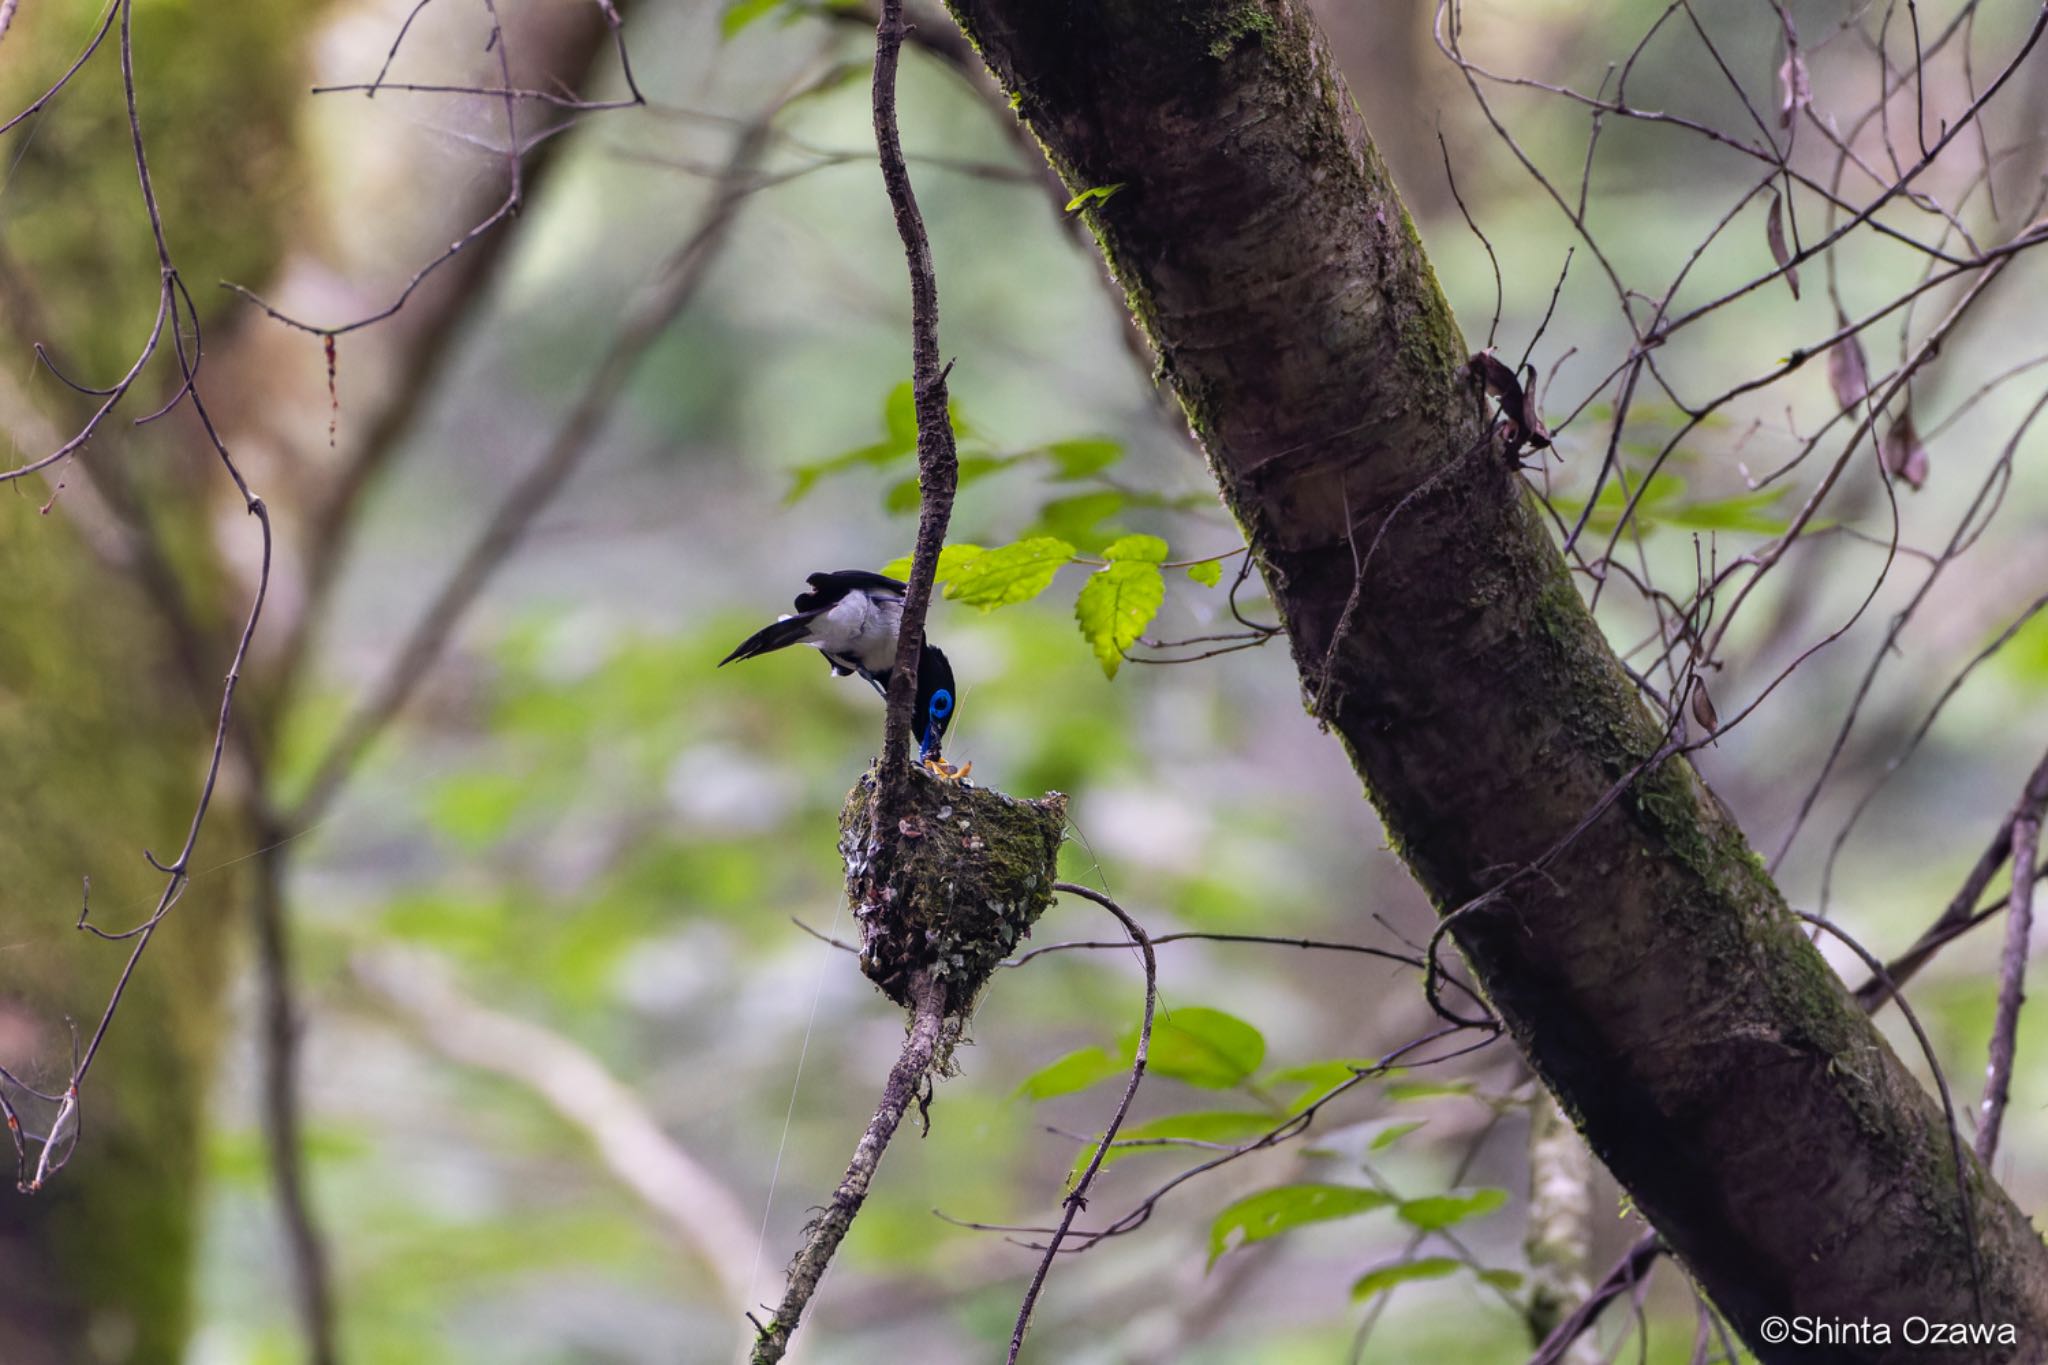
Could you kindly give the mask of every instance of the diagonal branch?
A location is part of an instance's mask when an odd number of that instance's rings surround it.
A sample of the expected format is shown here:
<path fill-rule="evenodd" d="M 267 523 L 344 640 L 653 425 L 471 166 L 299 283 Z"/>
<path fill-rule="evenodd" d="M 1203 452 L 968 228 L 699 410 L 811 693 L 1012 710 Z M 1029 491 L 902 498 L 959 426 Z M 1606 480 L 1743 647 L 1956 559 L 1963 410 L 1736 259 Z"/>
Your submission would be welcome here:
<path fill-rule="evenodd" d="M 830 1260 L 845 1237 L 864 1202 L 875 1171 L 911 1102 L 919 1095 L 932 1068 L 945 1023 L 947 988 L 927 972 L 918 972 L 908 985 L 913 1005 L 904 1047 L 886 1082 L 879 1106 L 857 1145 L 846 1172 L 831 1201 L 810 1226 L 806 1243 L 791 1265 L 787 1291 L 772 1320 L 760 1329 L 752 1355 L 753 1365 L 772 1365 L 783 1358 L 803 1313 L 816 1292 Z"/>

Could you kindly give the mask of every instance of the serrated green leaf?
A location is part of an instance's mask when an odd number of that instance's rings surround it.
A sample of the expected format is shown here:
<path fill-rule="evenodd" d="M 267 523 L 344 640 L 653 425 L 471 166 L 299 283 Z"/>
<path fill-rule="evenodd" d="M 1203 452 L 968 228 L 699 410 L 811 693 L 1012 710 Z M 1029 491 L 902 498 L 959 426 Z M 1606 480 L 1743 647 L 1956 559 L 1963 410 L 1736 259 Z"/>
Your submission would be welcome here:
<path fill-rule="evenodd" d="M 1155 1020 L 1148 1057 L 1148 1071 L 1204 1088 L 1227 1089 L 1250 1079 L 1264 1059 L 1266 1045 L 1262 1035 L 1254 1026 L 1221 1010 L 1183 1006 Z M 1124 1037 L 1124 1055 L 1132 1055 L 1137 1037 L 1135 1029 Z"/>
<path fill-rule="evenodd" d="M 1153 1144 L 1156 1139 L 1181 1139 L 1193 1142 L 1235 1145 L 1263 1136 L 1277 1126 L 1274 1114 L 1251 1111 L 1201 1111 L 1170 1116 L 1122 1129 L 1104 1158 L 1105 1167 L 1127 1157 L 1175 1150 L 1170 1144 Z M 1084 1145 L 1069 1174 L 1068 1185 L 1071 1189 L 1093 1158 L 1096 1143 Z"/>
<path fill-rule="evenodd" d="M 1426 1231 L 1441 1230 L 1472 1218 L 1486 1215 L 1502 1207 L 1508 1200 L 1507 1191 L 1494 1188 L 1483 1188 L 1464 1194 L 1447 1194 L 1427 1196 L 1402 1202 L 1398 1211 L 1400 1218 L 1415 1228 Z"/>
<path fill-rule="evenodd" d="M 1354 1216 L 1388 1206 L 1396 1201 L 1380 1191 L 1354 1186 L 1307 1183 L 1275 1187 L 1237 1201 L 1220 1212 L 1212 1224 L 1209 1241 L 1209 1265 L 1228 1251 L 1260 1242 L 1299 1226 Z M 1242 1240 L 1232 1241 L 1241 1232 Z"/>
<path fill-rule="evenodd" d="M 986 551 L 961 564 L 946 586 L 945 597 L 986 611 L 1031 600 L 1047 588 L 1060 568 L 1073 560 L 1074 546 L 1053 537 L 1035 537 Z"/>
<path fill-rule="evenodd" d="M 1134 560 L 1118 561 L 1092 575 L 1077 599 L 1074 617 L 1108 677 L 1115 678 L 1125 651 L 1140 638 L 1164 602 L 1164 580 L 1157 563 Z"/>
<path fill-rule="evenodd" d="M 941 547 L 935 573 L 935 582 L 944 584 L 968 562 L 986 552 L 984 547 L 966 543 L 948 543 Z M 878 571 L 886 576 L 907 582 L 912 566 L 912 556 L 905 555 L 888 562 Z"/>
<path fill-rule="evenodd" d="M 1079 480 L 1098 473 L 1116 463 L 1124 453 L 1122 444 L 1110 438 L 1082 438 L 1051 443 L 1042 452 L 1055 466 L 1054 478 L 1063 481 Z"/>
<path fill-rule="evenodd" d="M 1126 186 L 1125 181 L 1113 184 L 1085 189 L 1069 200 L 1065 206 L 1065 212 L 1073 213 L 1086 207 L 1098 207 L 1109 200 Z"/>
<path fill-rule="evenodd" d="M 1132 534 L 1118 538 L 1103 550 L 1103 557 L 1110 562 L 1130 562 L 1163 563 L 1169 552 L 1167 543 L 1162 537 L 1146 534 Z"/>
<path fill-rule="evenodd" d="M 1414 1281 L 1444 1278 L 1457 1273 L 1463 1263 L 1449 1256 L 1433 1256 L 1399 1262 L 1370 1271 L 1353 1284 L 1351 1293 L 1354 1301 L 1362 1301 L 1388 1291 L 1401 1284 Z"/>
<path fill-rule="evenodd" d="M 1371 1151 L 1379 1151 L 1391 1146 L 1402 1138 L 1424 1126 L 1427 1120 L 1417 1120 L 1389 1125 L 1374 1136 L 1369 1146 Z"/>
<path fill-rule="evenodd" d="M 722 40 L 730 40 L 750 25 L 778 9 L 784 0 L 733 0 L 722 12 L 720 20 L 720 32 Z"/>
<path fill-rule="evenodd" d="M 1207 560 L 1190 565 L 1186 571 L 1188 578 L 1204 587 L 1215 587 L 1219 585 L 1223 570 L 1221 562 L 1216 560 Z"/>
<path fill-rule="evenodd" d="M 1128 1065 L 1097 1045 L 1068 1053 L 1029 1076 L 1019 1085 L 1015 1093 L 1019 1097 L 1036 1102 L 1084 1090 L 1112 1076 L 1124 1073 Z"/>

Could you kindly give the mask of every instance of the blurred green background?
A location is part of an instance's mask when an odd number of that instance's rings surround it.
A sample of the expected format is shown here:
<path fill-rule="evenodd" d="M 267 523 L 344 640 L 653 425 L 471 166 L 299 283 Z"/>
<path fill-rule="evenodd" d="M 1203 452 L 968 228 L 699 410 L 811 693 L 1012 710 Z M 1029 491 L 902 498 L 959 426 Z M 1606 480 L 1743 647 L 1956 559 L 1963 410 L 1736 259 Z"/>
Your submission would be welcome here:
<path fill-rule="evenodd" d="M 712 666 L 821 569 L 879 566 L 908 550 L 907 456 L 830 471 L 798 498 L 799 471 L 886 439 L 890 394 L 908 375 L 902 260 L 873 164 L 862 23 L 791 7 L 647 1 L 626 29 L 648 108 L 587 115 L 552 146 L 552 163 L 491 265 L 439 304 L 429 383 L 363 428 L 390 386 L 373 334 L 341 338 L 334 407 L 319 342 L 209 298 L 217 342 L 208 365 L 270 367 L 238 407 L 258 475 L 287 481 L 318 465 L 331 416 L 343 451 L 375 444 L 329 599 L 282 578 L 282 621 L 315 601 L 306 674 L 276 702 L 276 791 L 291 793 L 506 487 L 541 452 L 623 312 L 712 196 L 737 123 L 836 60 L 853 78 L 787 111 L 705 288 L 647 356 L 587 463 L 463 622 L 448 654 L 338 802 L 292 840 L 288 888 L 304 1014 L 302 1063 L 313 1204 L 332 1255 L 344 1345 L 354 1360 L 441 1363 L 724 1361 L 747 1332 L 730 1287 L 772 1304 L 809 1210 L 836 1182 L 900 1039 L 902 1021 L 846 957 L 791 922 L 847 936 L 835 811 L 875 743 L 879 707 L 857 680 L 834 680 L 802 651 Z M 1055 1270 L 1030 1352 L 1039 1360 L 1493 1362 L 1526 1356 L 1531 1084 L 1507 1045 L 1356 1089 L 1306 1136 L 1174 1190 L 1141 1229 Z M 1106 888 L 1156 934 L 1184 929 L 1339 939 L 1397 949 L 1428 936 L 1432 912 L 1385 845 L 1341 749 L 1306 716 L 1285 642 L 1109 680 L 1071 617 L 1083 570 L 1009 608 L 935 606 L 963 697 L 948 755 L 1014 794 L 1068 792 L 1067 876 Z M 993 546 L 1052 529 L 1088 551 L 1125 530 L 1162 535 L 1177 560 L 1241 543 L 1178 418 L 1161 406 L 1101 267 L 988 94 L 922 50 L 903 69 L 901 117 L 937 259 L 944 346 L 962 419 L 984 449 L 1113 442 L 1116 459 L 1069 479 L 1056 459 L 1019 460 L 963 493 L 953 538 Z M 367 79 L 410 5 L 343 0 L 288 14 L 269 50 L 213 49 L 189 92 L 142 84 L 162 179 L 221 147 L 208 119 L 261 123 L 290 148 L 230 149 L 244 175 L 166 209 L 195 288 L 227 275 L 336 319 L 370 311 L 447 241 L 430 208 L 502 192 L 504 129 L 495 100 L 405 93 L 303 95 L 310 84 Z M 812 1362 L 998 1359 L 1036 1254 L 961 1225 L 1055 1219 L 1066 1173 L 1109 1113 L 1113 1082 L 1035 1101 L 1022 1087 L 1082 1048 L 1114 1052 L 1136 1022 L 1141 980 L 1128 952 L 1068 952 L 1001 974 L 920 1139 L 906 1133 L 798 1340 Z M 1562 507 L 1585 497 L 1605 436 L 1599 377 L 1625 352 L 1614 291 L 1550 201 L 1495 138 L 1409 2 L 1323 7 L 1335 48 L 1475 348 L 1495 309 L 1487 256 L 1460 217 L 1444 175 L 1439 131 L 1505 280 L 1499 344 L 1511 358 L 1548 307 L 1568 247 L 1578 246 L 1549 329 L 1535 351 L 1555 424 L 1587 397 L 1544 479 Z M 1870 808 L 1829 885 L 1828 910 L 1876 952 L 1900 950 L 1938 912 L 2017 793 L 2047 737 L 2048 626 L 2036 621 L 1974 675 Z M 1243 1078 L 1147 1081 L 1133 1116 L 1281 1114 L 1313 1081 L 1289 1070 L 1383 1055 L 1430 1028 L 1412 971 L 1334 952 L 1189 942 L 1160 949 L 1164 1010 L 1217 1010 L 1250 1024 L 1261 1053 Z M 1885 665 L 1840 766 L 1782 870 L 1788 895 L 1817 907 L 1828 843 L 1963 663 L 2021 613 L 2048 579 L 2038 437 L 2022 446 L 1996 520 L 1943 576 Z M 258 997 L 238 951 L 206 1110 L 193 1365 L 268 1365 L 301 1357 L 259 1122 Z M 1746 487 L 1832 411 L 1818 363 L 1689 438 L 1644 517 L 1643 563 L 1679 592 L 1692 583 L 1696 533 L 1722 564 L 1764 543 L 1818 481 L 1820 462 L 1759 498 Z M 1903 558 L 1858 622 L 1698 764 L 1766 853 L 1775 852 L 1891 617 L 1925 575 Z M 1742 159 L 1618 125 L 1590 181 L 1601 246 L 1635 287 L 1660 291 L 1712 218 L 1748 188 Z M 1389 1209 L 1308 1228 L 1209 1261 L 1211 1224 L 1226 1205 L 1295 1180 L 1384 1185 L 1404 1197 L 1501 1189 L 1453 1231 L 1471 1268 L 1398 1286 L 1377 1310 L 1352 1302 L 1369 1269 L 1445 1252 Z M 1799 652 L 1849 618 L 1884 563 L 1884 551 L 1843 534 L 1821 536 L 1760 591 L 1729 639 L 1717 703 L 1733 716 Z M 1501 2 L 1466 11 L 1466 43 L 1478 60 L 1591 89 L 1662 8 Z M 109 89 L 74 90 L 16 137 L 0 175 L 0 239 L 18 259 L 54 191 L 29 149 L 109 172 L 105 214 L 133 213 L 103 121 Z M 1659 362 L 1695 399 L 1832 330 L 1814 279 L 1803 298 L 1768 289 L 1697 330 Z M 2040 341 L 2039 268 L 2023 261 L 1914 391 L 1922 433 Z M 1999 388 L 1933 440 L 1930 486 L 1899 506 L 1904 544 L 1945 541 L 2034 394 Z M 1955 945 L 1910 993 L 1962 1104 L 1975 1102 L 1995 987 L 1996 930 Z M 2024 1208 L 2048 1198 L 2048 1025 L 2025 1018 L 2000 1174 Z M 37 265 L 48 338 L 148 298 L 148 256 L 92 246 L 69 271 Z M 1631 98 L 1725 125 L 1745 117 L 1676 30 L 1645 50 Z M 1517 139 L 1562 185 L 1577 186 L 1586 121 L 1564 102 L 1523 91 L 1497 94 Z M 460 5 L 424 18 L 393 79 L 469 84 L 488 23 Z M 695 1214 L 678 1222 L 617 1169 L 643 1116 L 699 1169 Z M 1776 25 L 1762 5 L 1699 8 L 1758 100 L 1774 99 Z M 1701 259 L 1680 301 L 1700 301 L 1768 266 L 1760 207 Z M 1146 1148 L 1107 1169 L 1083 1225 L 1107 1220 L 1202 1153 Z M 1229 628 L 1222 588 L 1172 574 L 1154 635 L 1183 638 Z M 1867 309 L 1917 275 L 1919 263 L 1880 242 L 1844 254 L 1844 295 Z M 1653 1361 L 1690 1358 L 1691 1298 L 1668 1270 L 1647 1302 Z M 188 903 L 225 895 L 252 841 L 231 819 L 208 828 Z M 1590 1269 L 1596 1276 L 1640 1231 L 1603 1176 L 1590 1189 Z M 1814 57 L 1816 96 L 1859 109 L 1869 56 L 1847 36 Z M 283 196 L 279 241 L 212 250 L 239 196 Z M 14 346 L 11 411 L 74 421 L 66 394 Z M 1884 538 L 1891 512 L 1860 463 L 1836 497 L 1834 523 Z M 2047 86 L 2023 81 L 1994 109 L 1993 145 L 2038 131 Z M 1036 941 L 1117 936 L 1094 907 L 1069 899 L 1042 922 Z M 62 863 L 7 912 L 59 917 L 76 873 Z M 75 51 L 74 35 L 7 42 L 1 88 L 17 106 L 27 52 Z M 1672 429 L 1669 403 L 1649 402 L 1623 451 L 1640 462 Z M 1611 583 L 1600 607 L 1623 648 L 1651 619 Z M 2019 7 L 1986 7 L 1976 26 L 1988 63 L 2018 32 Z M 105 949 L 55 938 L 0 972 L 76 954 L 110 974 Z M 563 1043 L 618 1081 L 564 1096 Z M 204 6 L 143 0 L 137 20 L 202 25 Z M 130 340 L 75 350 L 90 374 L 118 365 Z M 1930 72 L 1930 92 L 1963 103 L 1960 67 Z M 2038 146 L 2009 171 L 2020 200 L 2041 166 Z M 1823 33 L 1840 7 L 1799 5 L 1803 31 Z M 244 529 L 218 514 L 231 581 Z M 91 1138 L 64 1179 L 92 1183 Z M 621 93 L 600 52 L 592 89 Z"/>

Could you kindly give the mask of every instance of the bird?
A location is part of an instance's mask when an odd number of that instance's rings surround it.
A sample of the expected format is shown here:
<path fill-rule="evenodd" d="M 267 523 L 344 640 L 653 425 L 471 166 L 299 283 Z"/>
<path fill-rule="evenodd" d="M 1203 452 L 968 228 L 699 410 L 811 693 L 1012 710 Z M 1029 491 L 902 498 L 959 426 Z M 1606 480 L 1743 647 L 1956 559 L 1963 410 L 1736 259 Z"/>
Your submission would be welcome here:
<path fill-rule="evenodd" d="M 896 660 L 905 586 L 900 580 L 866 570 L 846 569 L 807 575 L 808 590 L 794 598 L 795 611 L 754 633 L 723 658 L 718 667 L 801 644 L 820 649 L 835 676 L 859 675 L 885 699 Z M 957 710 L 956 682 L 948 658 L 938 647 L 924 640 L 920 651 L 912 723 L 922 763 L 941 776 L 964 777 L 968 769 L 948 766 L 940 755 L 943 738 Z"/>

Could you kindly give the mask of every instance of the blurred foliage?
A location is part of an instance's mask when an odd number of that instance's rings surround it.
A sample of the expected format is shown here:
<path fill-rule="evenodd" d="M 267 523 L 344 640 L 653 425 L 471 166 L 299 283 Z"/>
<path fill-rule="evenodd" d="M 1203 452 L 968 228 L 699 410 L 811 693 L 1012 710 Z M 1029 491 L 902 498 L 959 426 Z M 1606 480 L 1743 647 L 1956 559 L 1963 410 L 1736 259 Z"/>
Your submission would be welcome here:
<path fill-rule="evenodd" d="M 311 20 L 323 7 L 298 0 L 240 0 L 228 10 L 199 0 L 148 0 L 133 7 L 137 113 L 172 254 L 206 321 L 234 303 L 217 281 L 263 281 L 282 253 L 288 230 L 283 214 L 302 187 L 294 147 L 295 118 L 306 87 L 300 53 Z M 0 190 L 7 257 L 48 306 L 85 297 L 94 302 L 46 340 L 66 372 L 86 384 L 110 384 L 135 361 L 156 311 L 158 273 L 154 242 L 141 199 L 114 32 L 52 103 L 9 136 L 5 150 L 10 169 Z M 104 6 L 24 4 L 7 36 L 6 60 L 0 64 L 0 118 L 25 107 L 61 76 L 101 28 Z"/>
<path fill-rule="evenodd" d="M 842 954 L 789 923 L 847 938 L 833 816 L 873 749 L 878 705 L 802 651 L 715 669 L 817 569 L 882 563 L 908 543 L 917 490 L 897 245 L 871 165 L 867 94 L 857 83 L 790 114 L 727 256 L 613 415 L 597 460 L 531 537 L 414 708 L 296 855 L 317 1205 L 335 1246 L 351 1356 L 384 1363 L 722 1361 L 746 1328 L 593 1148 L 519 1081 L 468 1072 L 354 986 L 352 954 L 395 945 L 432 956 L 473 996 L 589 1049 L 767 1230 L 732 1252 L 767 1300 L 809 1209 L 837 1179 L 901 1029 Z M 1284 643 L 1176 668 L 1118 669 L 1146 640 L 1232 630 L 1222 586 L 1240 541 L 1176 417 L 1162 415 L 1085 240 L 1029 173 L 1001 109 L 917 52 L 904 69 L 904 129 L 938 257 L 963 483 L 933 620 L 963 684 L 952 750 L 1005 790 L 1073 796 L 1062 875 L 1107 887 L 1150 928 L 1419 941 L 1434 919 L 1381 842 L 1342 753 L 1307 719 Z M 1433 1023 L 1407 969 L 1290 947 L 1164 944 L 1152 1072 L 1091 1196 L 1089 1221 L 1114 1219 L 1181 1171 L 1327 1100 L 1309 1134 L 1176 1187 L 1143 1229 L 1058 1266 L 1032 1346 L 1043 1359 L 1237 1365 L 1342 1359 L 1369 1320 L 1368 1360 L 1494 1365 L 1529 1349 L 1518 1311 L 1527 1081 L 1504 1045 L 1449 1065 L 1356 1078 Z M 695 213 L 730 130 L 814 57 L 861 60 L 867 30 L 800 0 L 634 6 L 628 36 L 656 110 L 590 118 L 523 219 L 501 284 L 478 298 L 368 502 L 312 680 L 284 717 L 276 786 L 294 791 L 506 478 L 536 453 L 637 288 Z M 933 1216 L 1040 1226 L 1084 1165 L 1131 1059 L 1141 987 L 1130 952 L 1055 953 L 997 978 L 921 1139 L 891 1153 L 805 1343 L 817 1361 L 984 1360 L 1000 1352 L 1035 1254 Z M 292 152 L 308 6 L 139 0 L 142 113 L 173 250 L 210 318 L 216 278 L 261 280 L 288 236 L 337 232 L 330 221 L 278 221 L 300 179 L 355 183 Z M 172 707 L 169 671 L 114 652 L 134 629 L 46 550 L 54 528 L 20 548 L 6 719 L 25 758 L 21 820 L 89 798 L 120 845 L 36 842 L 13 886 L 60 884 L 89 863 L 110 923 L 148 897 L 130 832 L 181 820 L 191 773 L 163 754 L 80 766 L 62 753 L 115 753 L 104 678 Z M 0 242 L 48 301 L 60 361 L 89 381 L 124 369 L 147 325 L 155 275 L 109 52 L 8 145 Z M 1952 890 L 2041 742 L 2019 732 L 2048 680 L 2048 619 L 2036 616 L 1972 681 L 1872 811 L 1835 879 L 1833 913 L 1873 946 L 1905 942 Z M 1690 585 L 1698 546 L 1724 564 L 1788 523 L 1819 471 L 1760 483 L 1797 446 L 1805 415 L 1765 406 L 1693 427 L 1675 403 L 1638 402 L 1618 444 L 1627 480 L 1592 491 L 1610 413 L 1595 399 L 1535 479 L 1604 538 L 1634 495 L 1643 569 Z M 244 1043 L 221 1065 L 197 1365 L 297 1360 Z M 1897 702 L 1874 701 L 1817 831 L 1840 819 L 1965 659 L 1998 636 L 2038 590 L 2039 480 L 2015 478 L 2007 515 L 1900 646 Z M 1442 117 L 1465 199 L 1502 258 L 1502 352 L 1516 353 L 1544 315 L 1572 234 L 1465 105 L 1429 93 L 1407 48 L 1367 44 L 1354 86 Z M 1747 825 L 1775 833 L 1897 599 L 1890 596 L 1700 764 Z M 1735 172 L 1703 157 L 1675 185 L 1661 132 L 1618 124 L 1605 135 L 1589 204 L 1618 272 L 1653 274 Z M 1499 64 L 1597 84 L 1616 35 L 1639 35 L 1660 6 L 1623 1 L 1470 15 L 1469 36 L 1510 35 Z M 191 1023 L 119 1040 L 153 1066 L 195 1066 L 220 992 L 201 927 L 247 843 L 226 829 L 143 990 L 199 992 Z M 1537 353 L 1554 422 L 1624 345 L 1608 281 L 1578 264 Z M 1980 1073 L 1990 941 L 1958 944 L 1913 996 L 1952 1078 Z M 1754 313 L 1659 356 L 1684 389 L 1739 371 L 1824 315 L 1776 290 Z M 374 184 L 336 210 L 376 214 L 500 164 L 478 140 L 497 108 L 378 97 L 449 144 L 439 183 Z M 1787 638 L 1847 621 L 1880 549 L 1837 535 L 1806 549 L 1779 621 Z M 0 95 L 20 105 L 84 44 L 90 12 L 27 2 L 5 44 Z M 1899 512 L 1907 544 L 1937 539 L 2009 395 L 1937 438 L 1931 485 Z M 2028 1014 L 2005 1174 L 2023 1204 L 2048 1199 L 2042 1021 Z M 1493 269 L 1450 205 L 1418 228 L 1468 326 L 1494 312 Z M 1631 75 L 1632 98 L 1712 118 L 1730 113 L 1677 51 L 1672 24 Z M 1513 126 L 1532 158 L 1578 173 L 1584 116 L 1532 97 Z M 175 1293 L 178 1207 L 105 1182 L 135 1209 L 151 1294 Z M 319 36 L 373 71 L 407 6 L 344 6 Z M 1683 1287 L 1662 1282 L 1646 1304 L 1649 1361 L 1689 1359 L 1694 1317 Z M 1724 713 L 1788 646 L 1760 621 L 1731 635 Z M 1762 235 L 1699 261 L 1679 305 L 1739 280 L 1768 249 Z M 1118 937 L 1087 905 L 1052 910 L 1038 940 Z M 1616 589 L 1602 603 L 1612 638 L 1632 649 L 1658 624 Z M 1597 1262 L 1634 1235 L 1605 1184 L 1593 1193 Z M 1730 34 L 1729 60 L 1769 73 L 1773 28 Z M 1839 524 L 1885 540 L 1892 511 L 1868 498 Z M 1795 897 L 1814 891 L 1820 859 L 1802 845 L 1783 869 Z M 2031 317 L 2022 307 L 1968 344 L 2008 349 Z M 146 1153 L 152 1172 L 197 1159 L 175 1136 Z M 1849 277 L 1852 294 L 1897 287 L 1889 265 Z M 1440 164 L 1428 130 L 1394 164 Z M 1818 363 L 1790 392 L 1826 398 Z M 1333 31 L 1373 17 L 1325 6 Z"/>

